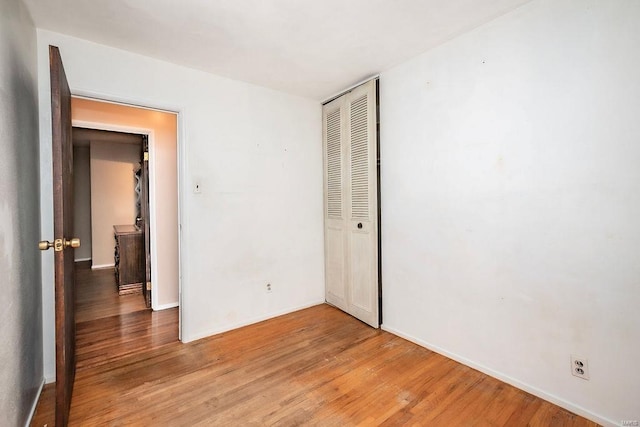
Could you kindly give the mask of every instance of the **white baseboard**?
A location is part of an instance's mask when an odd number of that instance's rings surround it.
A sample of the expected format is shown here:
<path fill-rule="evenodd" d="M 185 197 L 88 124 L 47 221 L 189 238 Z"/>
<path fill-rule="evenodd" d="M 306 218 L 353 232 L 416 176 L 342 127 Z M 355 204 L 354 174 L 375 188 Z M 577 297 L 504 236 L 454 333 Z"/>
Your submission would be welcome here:
<path fill-rule="evenodd" d="M 174 308 L 179 306 L 179 303 L 177 302 L 173 302 L 175 303 L 171 303 L 159 305 L 156 307 L 152 309 L 155 311 L 160 311 L 162 310 Z"/>
<path fill-rule="evenodd" d="M 27 418 L 27 423 L 26 421 L 25 427 L 29 427 L 31 424 L 34 415 L 41 396 L 43 388 L 45 383 L 44 377 L 41 381 L 39 388 L 34 401 L 31 408 L 29 415 Z"/>
<path fill-rule="evenodd" d="M 111 268 L 115 267 L 115 264 L 111 263 L 113 264 L 104 264 L 92 265 L 91 268 L 92 270 L 101 269 Z"/>
<path fill-rule="evenodd" d="M 322 299 L 304 304 L 300 306 L 288 308 L 239 322 L 230 324 L 217 328 L 191 335 L 183 335 L 182 343 L 186 343 L 208 337 L 221 333 L 236 329 L 283 315 L 325 303 L 324 298 Z"/>
<path fill-rule="evenodd" d="M 89 257 L 87 258 L 80 258 L 74 259 L 74 262 L 80 262 L 89 261 L 93 258 Z"/>
<path fill-rule="evenodd" d="M 594 413 L 580 406 L 511 377 L 480 364 L 474 362 L 457 354 L 448 351 L 440 347 L 424 341 L 382 324 L 381 328 L 386 331 L 419 345 L 444 356 L 477 370 L 481 372 L 513 386 L 579 415 L 605 426 L 618 426 L 619 424 L 609 419 Z"/>

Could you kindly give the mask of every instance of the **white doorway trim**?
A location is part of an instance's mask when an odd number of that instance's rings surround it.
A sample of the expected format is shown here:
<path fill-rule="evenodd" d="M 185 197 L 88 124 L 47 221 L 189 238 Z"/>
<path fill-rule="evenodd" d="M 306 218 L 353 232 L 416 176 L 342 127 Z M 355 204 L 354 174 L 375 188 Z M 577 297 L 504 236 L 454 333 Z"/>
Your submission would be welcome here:
<path fill-rule="evenodd" d="M 72 120 L 72 126 L 77 127 L 98 130 L 144 135 L 148 135 L 149 151 L 149 189 L 150 223 L 151 263 L 151 279 L 153 283 L 157 277 L 157 237 L 156 216 L 155 159 L 154 155 L 155 149 L 155 138 L 153 129 L 133 127 L 78 120 Z M 151 291 L 151 309 L 158 310 L 171 307 L 158 307 L 157 296 L 157 292 Z"/>
<path fill-rule="evenodd" d="M 177 181 L 177 207 L 178 223 L 176 224 L 178 232 L 178 293 L 179 323 L 178 327 L 179 339 L 182 340 L 183 313 L 184 309 L 182 296 L 184 283 L 183 278 L 183 260 L 185 254 L 182 227 L 184 215 L 184 199 L 183 195 L 185 167 L 183 109 L 164 106 L 153 107 L 152 103 L 140 102 L 102 94 L 98 94 L 84 90 L 72 89 L 72 97 L 95 101 L 122 105 L 141 109 L 152 110 L 175 114 L 177 123 L 176 145 Z M 157 263 L 156 256 L 157 252 L 156 231 L 156 194 L 155 181 L 156 173 L 154 129 L 142 128 L 77 120 L 72 120 L 72 126 L 89 128 L 99 130 L 133 133 L 148 135 L 149 141 L 150 170 L 149 189 L 151 219 L 150 223 L 151 233 L 151 241 L 152 281 L 157 275 Z M 177 304 L 172 304 L 159 306 L 157 298 L 157 292 L 152 292 L 152 310 L 160 310 L 175 307 Z"/>

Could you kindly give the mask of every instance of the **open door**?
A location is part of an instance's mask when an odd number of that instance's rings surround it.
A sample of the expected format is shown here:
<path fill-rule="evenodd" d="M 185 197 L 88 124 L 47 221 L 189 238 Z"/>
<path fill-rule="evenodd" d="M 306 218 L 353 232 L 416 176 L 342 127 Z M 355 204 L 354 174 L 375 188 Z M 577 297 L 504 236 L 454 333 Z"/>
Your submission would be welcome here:
<path fill-rule="evenodd" d="M 147 308 L 151 308 L 151 294 L 152 290 L 151 279 L 151 259 L 150 236 L 150 219 L 149 196 L 149 152 L 148 135 L 142 135 L 142 156 L 141 179 L 141 193 L 142 197 L 141 204 L 141 214 L 144 238 L 145 258 L 145 283 L 143 287 L 143 293 Z"/>
<path fill-rule="evenodd" d="M 79 239 L 70 238 L 73 228 L 73 158 L 71 116 L 71 95 L 58 47 L 50 46 L 50 65 L 52 124 L 53 201 L 54 213 L 54 242 L 44 241 L 39 243 L 40 249 L 45 250 L 54 247 L 55 283 L 55 330 L 56 352 L 56 426 L 65 427 L 68 422 L 71 398 L 75 374 L 75 290 L 74 249 L 80 245 Z"/>

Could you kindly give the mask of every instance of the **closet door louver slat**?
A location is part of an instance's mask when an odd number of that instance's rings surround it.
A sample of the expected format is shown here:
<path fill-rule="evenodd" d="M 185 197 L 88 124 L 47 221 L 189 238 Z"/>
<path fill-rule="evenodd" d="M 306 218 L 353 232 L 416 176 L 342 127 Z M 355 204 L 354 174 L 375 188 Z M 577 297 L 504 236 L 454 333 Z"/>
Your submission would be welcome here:
<path fill-rule="evenodd" d="M 367 95 L 364 95 L 351 103 L 350 114 L 350 121 L 351 125 L 350 134 L 351 139 L 350 143 L 351 151 L 351 218 L 369 220 L 369 138 L 367 126 L 368 122 Z"/>
<path fill-rule="evenodd" d="M 342 218 L 342 145 L 341 136 L 342 128 L 341 113 L 340 109 L 336 109 L 327 115 L 326 136 L 327 134 L 327 209 L 328 217 L 338 219 Z"/>

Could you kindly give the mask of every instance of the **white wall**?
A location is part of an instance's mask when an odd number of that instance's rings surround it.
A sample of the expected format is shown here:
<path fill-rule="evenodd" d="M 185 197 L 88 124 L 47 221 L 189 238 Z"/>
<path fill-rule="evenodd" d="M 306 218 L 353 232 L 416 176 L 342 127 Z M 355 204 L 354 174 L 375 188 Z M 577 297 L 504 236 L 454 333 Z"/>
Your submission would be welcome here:
<path fill-rule="evenodd" d="M 76 261 L 91 259 L 92 253 L 91 222 L 91 185 L 90 162 L 90 146 L 74 146 L 73 154 L 74 182 L 74 231 L 73 236 L 79 238 L 81 242 L 81 247 L 74 250 L 74 256 Z"/>
<path fill-rule="evenodd" d="M 114 142 L 100 141 L 91 143 L 90 155 L 91 173 L 91 188 L 92 268 L 100 268 L 114 265 L 114 225 L 135 225 L 136 209 L 135 181 L 134 172 L 140 160 L 141 145 Z"/>
<path fill-rule="evenodd" d="M 181 213 L 182 337 L 188 341 L 324 301 L 322 187 L 321 109 L 317 102 L 192 70 L 43 30 L 38 30 L 42 198 L 42 226 L 44 234 L 52 228 L 50 124 L 47 48 L 50 43 L 59 46 L 72 92 L 157 107 L 180 112 L 179 131 L 181 182 Z M 43 265 L 43 288 L 45 327 L 45 371 L 49 379 L 54 377 L 52 264 L 46 261 Z M 190 188 L 197 179 L 201 184 L 202 194 L 194 194 Z M 273 284 L 273 293 L 264 291 L 267 281 Z"/>
<path fill-rule="evenodd" d="M 36 45 L 36 32 L 29 14 L 19 0 L 2 0 L 0 4 L 0 278 L 0 293 L 3 302 L 0 314 L 0 424 L 15 426 L 27 424 L 34 408 L 43 379 L 42 356 L 42 320 L 40 308 L 42 300 L 42 293 L 40 281 L 41 256 L 37 248 L 40 232 L 39 221 L 38 120 Z"/>
<path fill-rule="evenodd" d="M 640 380 L 635 367 L 640 359 L 640 221 L 640 2 L 620 0 L 535 0 L 517 10 L 381 74 L 383 292 L 385 328 L 606 424 L 640 419 Z M 570 354 L 588 357 L 591 378 L 588 382 L 570 375 Z"/>

